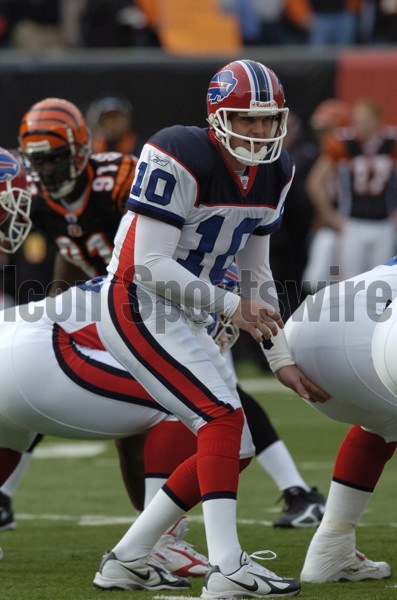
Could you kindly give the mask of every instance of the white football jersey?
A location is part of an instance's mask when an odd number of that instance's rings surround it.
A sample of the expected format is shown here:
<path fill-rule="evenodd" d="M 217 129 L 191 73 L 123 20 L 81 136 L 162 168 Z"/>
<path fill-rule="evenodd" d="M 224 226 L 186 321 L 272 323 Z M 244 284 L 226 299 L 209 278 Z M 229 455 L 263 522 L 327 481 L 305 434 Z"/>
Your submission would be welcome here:
<path fill-rule="evenodd" d="M 108 270 L 115 275 L 125 273 L 130 264 L 132 252 L 121 252 L 135 216 L 141 214 L 174 226 L 181 231 L 173 259 L 197 277 L 215 285 L 221 282 L 225 272 L 240 249 L 244 248 L 251 235 L 268 235 L 280 226 L 287 193 L 292 181 L 294 169 L 287 152 L 283 151 L 280 158 L 274 163 L 247 168 L 242 182 L 238 174 L 230 170 L 223 159 L 209 130 L 195 127 L 174 126 L 158 133 L 146 144 L 140 157 L 128 205 L 129 211 L 122 221 L 115 242 L 115 250 Z"/>

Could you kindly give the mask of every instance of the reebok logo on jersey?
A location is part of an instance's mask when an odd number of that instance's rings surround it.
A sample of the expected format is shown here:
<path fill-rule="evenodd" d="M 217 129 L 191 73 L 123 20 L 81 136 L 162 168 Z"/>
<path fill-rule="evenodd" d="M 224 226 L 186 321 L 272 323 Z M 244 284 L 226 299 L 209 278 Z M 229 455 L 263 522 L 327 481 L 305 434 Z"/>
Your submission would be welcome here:
<path fill-rule="evenodd" d="M 151 157 L 151 161 L 156 162 L 154 163 L 161 165 L 159 166 L 165 167 L 169 162 L 169 160 L 161 157 L 157 155 L 153 155 L 155 156 Z"/>
<path fill-rule="evenodd" d="M 233 75 L 232 70 L 225 70 L 218 73 L 214 76 L 209 85 L 208 96 L 208 100 L 210 104 L 219 103 L 226 99 L 236 86 L 238 81 Z"/>

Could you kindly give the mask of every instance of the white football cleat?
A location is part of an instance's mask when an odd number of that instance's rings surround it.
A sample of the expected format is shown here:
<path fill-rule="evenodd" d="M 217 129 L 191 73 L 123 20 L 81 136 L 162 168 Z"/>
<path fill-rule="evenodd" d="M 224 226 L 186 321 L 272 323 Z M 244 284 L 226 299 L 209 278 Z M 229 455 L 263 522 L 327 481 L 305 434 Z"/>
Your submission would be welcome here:
<path fill-rule="evenodd" d="M 371 561 L 355 549 L 355 533 L 333 535 L 317 531 L 313 537 L 308 549 L 301 575 L 301 582 L 321 583 L 330 582 L 357 581 L 373 579 L 379 580 L 391 577 L 391 568 L 388 563 Z"/>
<path fill-rule="evenodd" d="M 93 581 L 93 586 L 103 590 L 129 590 L 142 589 L 147 590 L 170 589 L 185 589 L 191 587 L 190 582 L 186 579 L 173 575 L 158 563 L 151 555 L 131 561 L 126 562 L 118 560 L 114 552 L 106 552 L 102 558 L 100 565 Z"/>
<path fill-rule="evenodd" d="M 240 560 L 241 567 L 233 573 L 226 575 L 222 574 L 218 566 L 214 566 L 210 567 L 207 573 L 201 596 L 203 600 L 242 598 L 273 598 L 290 597 L 299 594 L 301 587 L 297 580 L 289 578 L 282 578 L 271 571 L 252 561 L 249 555 L 243 551 Z"/>
<path fill-rule="evenodd" d="M 187 517 L 183 516 L 160 538 L 151 553 L 151 554 L 162 566 L 175 575 L 183 577 L 191 577 L 204 576 L 208 568 L 208 559 L 203 555 L 194 550 L 193 546 L 182 539 L 188 531 L 187 521 Z"/>

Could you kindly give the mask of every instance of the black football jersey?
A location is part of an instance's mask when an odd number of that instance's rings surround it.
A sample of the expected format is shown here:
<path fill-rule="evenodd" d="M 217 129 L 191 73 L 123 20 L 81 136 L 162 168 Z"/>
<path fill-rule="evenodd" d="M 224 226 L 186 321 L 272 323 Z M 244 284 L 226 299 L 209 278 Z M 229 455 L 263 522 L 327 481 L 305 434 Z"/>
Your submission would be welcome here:
<path fill-rule="evenodd" d="M 338 210 L 344 216 L 367 220 L 385 220 L 395 210 L 396 204 L 397 176 L 397 131 L 393 128 L 387 128 L 378 136 L 377 143 L 367 144 L 366 147 L 359 143 L 355 137 L 352 129 L 338 129 L 325 140 L 325 152 L 337 166 L 338 182 Z"/>
<path fill-rule="evenodd" d="M 105 273 L 112 254 L 114 238 L 127 201 L 134 176 L 137 159 L 135 157 L 114 152 L 91 155 L 87 164 L 88 183 L 82 199 L 76 204 L 69 204 L 51 200 L 45 193 L 41 187 L 32 182 L 33 198 L 31 216 L 35 228 L 43 234 L 47 240 L 53 243 L 64 259 L 79 267 L 89 278 Z"/>

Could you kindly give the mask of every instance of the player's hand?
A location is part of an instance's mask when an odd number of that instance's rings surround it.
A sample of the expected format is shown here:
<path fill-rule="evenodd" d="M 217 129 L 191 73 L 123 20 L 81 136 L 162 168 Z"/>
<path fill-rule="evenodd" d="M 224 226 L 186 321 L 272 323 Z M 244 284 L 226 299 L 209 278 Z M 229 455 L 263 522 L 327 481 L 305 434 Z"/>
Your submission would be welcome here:
<path fill-rule="evenodd" d="M 279 314 L 273 309 L 260 302 L 242 297 L 241 296 L 239 306 L 231 318 L 234 323 L 240 328 L 250 333 L 255 340 L 259 342 L 270 338 L 271 334 L 277 335 L 278 328 L 283 328 L 284 324 Z"/>
<path fill-rule="evenodd" d="M 319 402 L 323 403 L 330 398 L 329 394 L 310 381 L 299 369 L 296 365 L 289 365 L 280 368 L 275 374 L 276 377 L 282 384 L 296 392 L 302 398 L 311 402 Z"/>

